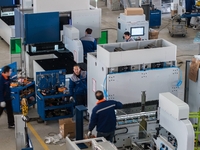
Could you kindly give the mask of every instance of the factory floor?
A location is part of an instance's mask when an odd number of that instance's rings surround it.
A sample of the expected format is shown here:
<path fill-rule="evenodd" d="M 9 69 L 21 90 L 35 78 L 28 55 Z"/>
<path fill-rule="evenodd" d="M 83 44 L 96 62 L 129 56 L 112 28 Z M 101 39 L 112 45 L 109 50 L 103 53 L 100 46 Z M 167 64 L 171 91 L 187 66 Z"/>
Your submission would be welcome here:
<path fill-rule="evenodd" d="M 169 34 L 167 27 L 169 24 L 170 14 L 163 14 L 162 17 L 162 26 L 158 29 L 160 32 L 159 37 L 167 40 L 177 45 L 178 50 L 177 53 L 177 61 L 179 64 L 182 71 L 183 76 L 182 77 L 183 83 L 179 90 L 179 98 L 184 99 L 184 80 L 185 60 L 191 60 L 192 55 L 198 54 L 199 47 L 197 44 L 193 44 L 193 40 L 198 30 L 193 30 L 192 28 L 188 28 L 188 33 L 186 37 L 176 36 L 172 38 Z M 54 144 L 49 145 L 44 143 L 44 138 L 51 132 L 55 133 L 59 133 L 59 126 L 57 121 L 49 121 L 47 125 L 43 124 L 39 124 L 35 121 L 28 123 L 28 131 L 34 147 L 34 150 L 52 150 L 57 149 L 62 150 L 66 150 L 65 145 L 52 145 Z M 124 11 L 111 11 L 105 6 L 105 2 L 101 1 L 98 1 L 98 7 L 102 8 L 102 30 L 108 30 L 109 37 L 108 39 L 109 43 L 116 42 L 117 32 L 116 30 L 117 26 L 117 18 L 119 14 Z M 15 133 L 14 129 L 8 129 L 7 124 L 7 118 L 5 112 L 0 118 L 0 150 L 12 150 L 16 149 L 15 146 Z M 9 46 L 2 40 L 0 40 L 0 68 L 10 63 Z M 31 108 L 29 112 L 29 117 L 37 117 L 37 112 L 35 108 Z M 86 130 L 88 124 L 86 121 L 84 124 Z M 94 0 L 90 3 L 95 6 Z"/>

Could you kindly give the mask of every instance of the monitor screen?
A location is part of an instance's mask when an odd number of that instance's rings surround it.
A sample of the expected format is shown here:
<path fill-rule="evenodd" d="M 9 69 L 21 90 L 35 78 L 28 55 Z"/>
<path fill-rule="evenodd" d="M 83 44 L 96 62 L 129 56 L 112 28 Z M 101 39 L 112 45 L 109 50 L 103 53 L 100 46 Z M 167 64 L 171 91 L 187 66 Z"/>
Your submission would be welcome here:
<path fill-rule="evenodd" d="M 132 27 L 131 30 L 131 36 L 143 36 L 144 34 L 144 27 Z"/>

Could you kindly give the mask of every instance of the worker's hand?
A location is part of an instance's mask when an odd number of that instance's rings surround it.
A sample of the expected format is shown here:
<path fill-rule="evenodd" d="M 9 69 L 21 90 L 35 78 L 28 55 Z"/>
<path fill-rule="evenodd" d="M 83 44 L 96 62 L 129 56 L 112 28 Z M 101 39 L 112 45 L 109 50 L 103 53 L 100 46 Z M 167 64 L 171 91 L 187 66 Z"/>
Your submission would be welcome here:
<path fill-rule="evenodd" d="M 71 95 L 69 100 L 71 101 L 74 101 L 74 99 Z"/>
<path fill-rule="evenodd" d="M 6 104 L 4 100 L 3 102 L 0 102 L 0 107 L 4 108 L 5 106 L 6 108 Z"/>
<path fill-rule="evenodd" d="M 88 131 L 88 136 L 89 138 L 92 134 L 92 131 Z"/>

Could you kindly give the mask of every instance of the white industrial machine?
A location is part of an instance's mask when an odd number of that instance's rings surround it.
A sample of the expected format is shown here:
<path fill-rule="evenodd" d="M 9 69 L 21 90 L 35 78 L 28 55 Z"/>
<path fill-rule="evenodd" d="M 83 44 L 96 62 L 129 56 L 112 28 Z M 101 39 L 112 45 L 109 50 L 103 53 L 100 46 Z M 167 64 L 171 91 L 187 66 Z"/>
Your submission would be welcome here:
<path fill-rule="evenodd" d="M 13 37 L 15 37 L 15 26 L 14 15 L 15 15 L 14 13 L 14 9 L 18 7 L 16 3 L 16 6 L 12 6 L 2 7 L 0 9 L 0 37 L 5 40 L 5 42 L 9 44 L 10 46 L 10 39 Z M 22 9 L 28 9 L 32 8 L 33 3 L 32 0 L 20 0 L 19 3 L 20 3 L 19 8 Z"/>
<path fill-rule="evenodd" d="M 93 108 L 96 104 L 94 92 L 97 90 L 104 90 L 106 95 L 107 100 L 114 99 L 121 101 L 124 105 L 125 104 L 141 103 L 141 95 L 142 91 L 146 91 L 146 102 L 152 102 L 158 99 L 158 94 L 164 92 L 170 92 L 176 96 L 178 92 L 178 88 L 177 84 L 179 80 L 179 70 L 176 64 L 176 56 L 177 46 L 163 39 L 156 39 L 154 40 L 131 42 L 113 43 L 102 45 L 97 45 L 97 52 L 87 54 L 88 64 L 87 63 L 88 78 L 88 112 L 91 114 Z M 135 108 L 133 111 L 138 112 Z M 130 92 L 133 97 L 130 97 Z"/>
<path fill-rule="evenodd" d="M 123 35 L 124 37 L 124 32 L 128 31 L 129 32 L 130 32 L 132 38 L 137 39 L 137 38 L 141 38 L 141 40 L 148 40 L 149 32 L 149 22 L 145 20 L 145 15 L 134 15 L 128 16 L 123 13 L 120 13 L 120 16 L 118 18 L 118 27 L 117 42 L 123 42 L 124 40 Z"/>
<path fill-rule="evenodd" d="M 106 139 L 102 137 L 98 138 L 88 139 L 76 141 L 71 141 L 67 136 L 66 139 L 66 146 L 67 150 L 80 150 L 84 148 L 84 149 L 89 150 L 117 150 L 117 149 L 114 145 L 109 142 L 105 140 Z"/>
<path fill-rule="evenodd" d="M 74 60 L 78 63 L 82 63 L 83 61 L 83 49 L 81 41 L 79 39 L 84 36 L 85 36 L 85 32 L 86 28 L 90 28 L 93 30 L 92 35 L 95 39 L 100 37 L 101 29 L 101 9 L 91 6 L 89 1 L 87 0 L 81 1 L 81 5 L 79 1 L 73 1 L 73 3 L 69 0 L 60 0 L 60 2 L 59 2 L 52 0 L 47 1 L 45 0 L 34 0 L 33 3 L 33 7 L 34 13 L 49 12 L 54 11 L 58 11 L 60 12 L 60 16 L 63 21 L 60 25 L 63 25 L 63 30 L 60 31 L 61 38 L 60 39 L 64 44 L 66 49 L 73 53 L 74 57 Z M 26 63 L 25 68 L 26 66 L 27 76 L 33 78 L 33 68 L 34 68 L 33 64 L 33 60 L 44 59 L 55 58 L 54 55 L 48 53 L 46 54 L 42 54 L 41 52 L 45 53 L 45 51 L 60 51 L 60 49 L 56 48 L 49 49 L 45 50 L 45 45 L 42 45 L 43 49 L 41 49 L 41 45 L 40 44 L 37 48 L 37 44 L 30 45 L 26 46 L 25 63 Z M 48 43 L 46 43 L 47 47 L 49 48 Z M 68 22 L 69 23 L 64 23 L 64 22 Z M 76 4 L 79 3 L 79 5 Z M 51 6 L 56 6 L 54 7 Z"/>
<path fill-rule="evenodd" d="M 114 143 L 107 142 L 104 138 L 99 137 L 99 138 L 88 139 L 77 141 L 71 141 L 67 136 L 66 141 L 67 150 L 79 150 L 83 149 L 92 150 L 114 150 L 119 149 L 156 150 L 194 150 L 194 131 L 193 126 L 189 120 L 189 106 L 184 102 L 172 94 L 168 92 L 164 93 L 159 93 L 159 106 L 157 109 L 157 111 L 145 112 L 130 114 L 117 115 L 117 127 L 115 133 L 114 139 Z M 119 112 L 123 112 L 121 111 L 117 110 Z"/>
<path fill-rule="evenodd" d="M 179 70 L 176 64 L 176 56 L 177 46 L 163 39 L 131 42 L 114 43 L 102 45 L 98 45 L 97 52 L 87 54 L 88 64 L 87 63 L 88 78 L 88 111 L 90 115 L 96 103 L 95 98 L 95 90 L 103 90 L 107 100 L 117 100 L 123 103 L 123 109 L 117 111 L 117 127 L 114 142 L 117 147 L 123 148 L 131 146 L 133 141 L 138 144 L 143 144 L 147 147 L 152 144 L 152 137 L 149 135 L 155 135 L 157 131 L 154 129 L 158 127 L 156 116 L 156 112 L 158 105 L 159 93 L 169 92 L 176 96 L 178 95 L 178 89 L 180 81 L 179 78 Z M 166 131 L 161 131 L 162 134 L 166 133 Z M 139 125 L 144 123 L 146 125 Z"/>
<path fill-rule="evenodd" d="M 78 39 L 80 39 L 79 34 L 79 30 L 76 28 L 70 25 L 64 25 L 63 28 L 63 43 L 64 43 L 66 48 L 73 53 L 74 57 L 74 59 L 77 63 L 81 63 L 85 61 L 83 59 L 84 53 L 83 46 L 80 40 Z"/>
<path fill-rule="evenodd" d="M 176 140 L 172 140 L 171 142 L 169 138 L 167 139 L 165 138 L 161 135 L 158 136 L 155 141 L 159 149 L 161 148 L 171 150 L 193 150 L 194 148 L 194 131 L 193 126 L 189 120 L 189 105 L 184 102 L 170 93 L 161 93 L 163 94 L 159 94 L 159 104 L 158 115 L 159 125 L 161 126 L 169 132 L 174 136 Z"/>

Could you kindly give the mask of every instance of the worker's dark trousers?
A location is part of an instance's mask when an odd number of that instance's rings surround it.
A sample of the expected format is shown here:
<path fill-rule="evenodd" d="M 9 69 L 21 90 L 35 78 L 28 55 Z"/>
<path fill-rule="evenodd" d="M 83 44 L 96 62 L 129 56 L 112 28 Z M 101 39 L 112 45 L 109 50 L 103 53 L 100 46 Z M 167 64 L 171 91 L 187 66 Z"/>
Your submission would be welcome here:
<path fill-rule="evenodd" d="M 75 102 L 76 107 L 78 105 L 83 105 L 87 107 L 87 94 L 83 95 L 76 95 L 75 98 L 76 104 Z"/>
<path fill-rule="evenodd" d="M 97 132 L 97 137 L 104 137 L 106 140 L 111 142 L 112 144 L 113 140 L 113 139 L 115 132 L 114 131 L 107 133 Z"/>
<path fill-rule="evenodd" d="M 10 100 L 4 102 L 6 102 L 6 106 L 5 109 L 6 108 L 8 123 L 8 125 L 12 126 L 13 124 L 14 126 L 14 118 L 12 105 L 12 101 Z M 5 108 L 0 107 L 0 117 L 2 114 L 4 109 Z"/>

